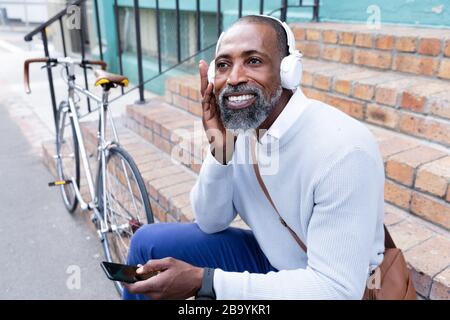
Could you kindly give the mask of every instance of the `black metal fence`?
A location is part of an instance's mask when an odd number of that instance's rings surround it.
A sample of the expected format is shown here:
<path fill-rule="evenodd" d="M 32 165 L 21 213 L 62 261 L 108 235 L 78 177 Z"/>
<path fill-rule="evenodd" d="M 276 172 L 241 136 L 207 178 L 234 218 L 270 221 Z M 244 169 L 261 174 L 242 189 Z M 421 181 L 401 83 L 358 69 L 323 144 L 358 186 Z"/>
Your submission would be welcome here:
<path fill-rule="evenodd" d="M 40 25 L 24 37 L 24 41 L 31 41 L 33 37 L 39 34 L 41 35 L 41 40 L 43 45 L 45 57 L 50 57 L 47 33 L 47 29 L 55 23 L 58 23 L 62 42 L 63 54 L 67 57 L 67 44 L 64 31 L 63 19 L 68 13 L 67 7 L 66 9 L 62 10 L 44 23 Z M 49 84 L 53 113 L 56 127 L 56 116 L 57 110 L 55 92 L 52 69 L 50 67 L 50 62 L 47 62 L 47 73 Z M 81 27 L 78 30 L 81 46 L 80 45 L 82 60 L 85 60 L 85 50 L 84 41 L 86 29 Z M 80 6 L 81 9 L 86 0 L 77 0 L 70 3 L 73 6 Z M 87 71 L 85 67 L 83 71 L 84 75 L 85 88 L 88 89 Z M 100 27 L 98 23 L 97 24 L 98 39 L 101 39 Z M 87 102 L 89 113 L 91 110 L 90 102 L 88 98 Z M 102 59 L 103 57 L 102 50 L 100 49 Z M 94 0 L 96 6 L 97 8 L 97 0 Z M 98 14 L 95 19 L 99 20 Z"/>
<path fill-rule="evenodd" d="M 182 60 L 181 49 L 180 0 L 175 0 L 176 32 L 176 63 L 162 71 L 161 36 L 160 5 L 159 0 L 155 0 L 156 33 L 158 71 L 157 75 L 145 80 L 143 73 L 143 58 L 141 41 L 140 5 L 139 0 L 133 0 L 133 5 L 135 21 L 134 29 L 136 38 L 136 54 L 138 74 L 138 84 L 126 93 L 136 89 L 139 90 L 139 102 L 145 102 L 144 89 L 144 85 L 182 64 L 186 61 L 207 50 L 215 46 L 215 43 L 207 45 L 202 44 L 201 37 L 201 13 L 200 0 L 196 0 L 195 9 L 196 52 L 192 55 Z M 47 21 L 36 28 L 25 36 L 25 41 L 31 41 L 35 36 L 40 34 L 44 50 L 45 57 L 50 57 L 47 33 L 47 28 L 58 22 L 61 37 L 63 54 L 67 56 L 67 42 L 65 36 L 63 24 L 63 18 L 69 15 L 68 7 L 56 14 Z M 303 4 L 304 0 L 299 0 L 297 5 L 288 5 L 288 0 L 281 0 L 280 7 L 268 13 L 270 15 L 280 10 L 280 20 L 285 21 L 290 7 L 303 8 L 309 7 L 312 8 L 312 14 L 311 21 L 319 21 L 319 0 L 309 1 L 309 4 Z M 121 43 L 121 32 L 119 20 L 119 8 L 117 0 L 114 0 L 115 29 L 118 57 L 119 72 L 122 73 L 124 68 L 122 59 L 123 49 Z M 96 34 L 99 47 L 99 56 L 102 61 L 103 57 L 102 37 L 100 23 L 98 0 L 92 0 L 94 5 L 95 13 Z M 81 46 L 80 47 L 81 58 L 84 60 L 86 56 L 85 42 L 87 33 L 87 23 L 82 19 L 84 15 L 80 15 L 82 20 L 77 31 Z M 56 101 L 52 69 L 47 64 L 47 72 L 50 90 L 50 94 L 54 115 L 56 119 Z M 215 20 L 217 33 L 217 37 L 221 35 L 223 25 L 222 18 L 222 4 L 221 0 L 216 0 L 216 9 Z M 85 7 L 87 0 L 75 0 L 70 2 L 69 6 L 78 6 L 85 14 Z M 243 11 L 243 0 L 238 0 L 238 18 L 242 17 Z M 259 0 L 259 13 L 264 14 L 265 4 L 264 0 Z M 83 71 L 84 75 L 85 88 L 89 89 L 86 67 Z M 90 101 L 87 99 L 88 112 L 91 111 Z M 122 95 L 126 94 L 122 87 Z"/>

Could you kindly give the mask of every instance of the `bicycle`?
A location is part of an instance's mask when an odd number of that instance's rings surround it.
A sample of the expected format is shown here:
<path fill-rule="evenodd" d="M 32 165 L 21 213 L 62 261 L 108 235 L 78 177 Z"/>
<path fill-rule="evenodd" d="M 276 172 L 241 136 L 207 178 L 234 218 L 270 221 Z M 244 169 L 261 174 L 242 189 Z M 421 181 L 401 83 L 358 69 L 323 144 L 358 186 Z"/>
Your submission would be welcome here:
<path fill-rule="evenodd" d="M 60 189 L 65 207 L 72 214 L 80 204 L 81 211 L 92 211 L 91 219 L 96 228 L 102 244 L 107 261 L 119 263 L 126 263 L 127 255 L 131 237 L 141 226 L 147 223 L 155 223 L 144 181 L 134 161 L 128 152 L 121 147 L 113 117 L 109 115 L 108 98 L 110 89 L 128 85 L 128 80 L 125 76 L 113 74 L 106 72 L 106 63 L 102 61 L 75 60 L 69 57 L 62 58 L 39 58 L 26 60 L 24 64 L 24 81 L 26 93 L 31 93 L 29 82 L 29 64 L 34 63 L 46 63 L 46 67 L 52 68 L 59 65 L 66 69 L 68 93 L 67 98 L 59 104 L 56 115 L 56 162 L 58 181 L 49 182 L 49 186 L 56 186 Z M 75 100 L 75 91 L 97 102 L 98 107 L 97 154 L 97 174 L 94 182 L 80 124 L 80 108 Z M 95 70 L 97 78 L 94 85 L 102 87 L 102 97 L 97 96 L 75 83 L 75 67 L 91 68 L 95 65 L 101 66 L 101 70 Z M 80 192 L 80 158 L 83 165 L 91 200 L 86 202 Z M 106 141 L 105 135 L 107 118 L 110 122 L 113 136 L 112 141 Z M 123 286 L 118 282 L 114 282 L 119 295 L 123 293 Z"/>

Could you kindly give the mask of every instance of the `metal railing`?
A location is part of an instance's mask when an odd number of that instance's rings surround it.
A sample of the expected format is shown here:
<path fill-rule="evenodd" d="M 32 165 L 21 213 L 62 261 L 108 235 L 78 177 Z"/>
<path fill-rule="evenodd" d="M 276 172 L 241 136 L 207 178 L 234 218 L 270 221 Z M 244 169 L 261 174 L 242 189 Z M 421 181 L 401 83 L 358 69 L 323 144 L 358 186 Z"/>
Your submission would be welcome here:
<path fill-rule="evenodd" d="M 181 27 L 180 18 L 181 12 L 179 0 L 174 0 L 176 25 L 175 23 L 176 41 L 176 62 L 163 70 L 161 46 L 161 12 L 159 0 L 155 0 L 156 34 L 156 39 L 157 51 L 156 55 L 158 67 L 158 71 L 156 75 L 144 81 L 143 64 L 143 57 L 141 39 L 140 0 L 133 0 L 134 23 L 134 31 L 136 39 L 136 53 L 138 84 L 126 92 L 122 89 L 122 95 L 110 101 L 114 101 L 134 90 L 139 90 L 139 102 L 145 102 L 144 89 L 144 85 L 156 79 L 162 75 L 215 46 L 215 42 L 204 46 L 202 42 L 201 31 L 201 0 L 196 0 L 195 5 L 195 18 L 196 52 L 185 59 L 182 59 L 181 48 Z M 45 57 L 49 57 L 47 28 L 58 22 L 62 43 L 63 54 L 67 56 L 67 43 L 64 31 L 63 18 L 69 15 L 67 8 L 70 6 L 77 6 L 84 10 L 87 0 L 74 0 L 69 3 L 68 7 L 62 10 L 56 14 L 47 21 L 36 28 L 25 36 L 25 41 L 31 41 L 35 35 L 40 34 L 44 50 Z M 280 20 L 286 21 L 288 9 L 292 7 L 301 8 L 312 8 L 312 21 L 319 21 L 319 0 L 309 1 L 309 4 L 303 4 L 304 0 L 299 0 L 298 4 L 294 5 L 288 5 L 288 0 L 281 0 L 280 7 L 266 14 L 272 14 L 280 10 Z M 122 31 L 120 27 L 119 18 L 120 18 L 118 0 L 114 0 L 113 7 L 115 23 L 115 34 L 118 54 L 117 59 L 120 74 L 123 74 L 124 68 L 122 55 L 124 54 L 121 41 Z M 94 7 L 95 28 L 99 49 L 99 56 L 103 61 L 103 55 L 102 36 L 100 22 L 98 0 L 92 0 Z M 217 32 L 217 37 L 219 37 L 223 29 L 223 23 L 222 0 L 216 0 L 215 25 Z M 56 104 L 54 84 L 52 70 L 49 64 L 47 66 L 47 72 L 50 89 L 50 93 L 54 116 L 56 124 Z M 77 31 L 81 47 L 81 57 L 84 61 L 86 57 L 85 42 L 85 36 L 87 32 L 85 22 L 81 20 L 80 27 Z M 239 0 L 238 4 L 237 13 L 238 17 L 242 17 L 243 13 L 243 0 Z M 260 0 L 258 8 L 259 14 L 265 13 L 265 0 Z M 88 89 L 88 82 L 86 68 L 83 69 L 85 88 Z M 90 102 L 88 98 L 87 102 L 88 112 L 91 112 Z"/>
<path fill-rule="evenodd" d="M 47 28 L 57 22 L 59 23 L 60 30 L 63 47 L 63 52 L 66 57 L 67 53 L 67 49 L 64 31 L 63 22 L 63 17 L 67 15 L 67 8 L 62 10 L 56 14 L 51 18 L 44 23 L 35 28 L 34 30 L 27 34 L 24 38 L 25 41 L 31 41 L 36 34 L 40 34 L 44 50 L 45 57 L 50 57 L 48 42 L 47 32 Z M 50 62 L 47 62 L 47 73 L 49 84 L 55 127 L 57 127 L 57 118 L 56 120 L 57 109 L 54 85 L 53 75 Z M 79 28 L 79 33 L 81 44 L 81 49 L 82 59 L 85 60 L 85 57 L 83 28 Z M 77 0 L 71 3 L 71 5 L 79 6 L 86 1 L 84 0 Z M 88 90 L 88 85 L 86 69 L 84 69 L 85 86 Z M 90 105 L 90 101 L 88 99 L 88 111 L 91 111 Z M 98 0 L 94 0 L 95 2 Z"/>

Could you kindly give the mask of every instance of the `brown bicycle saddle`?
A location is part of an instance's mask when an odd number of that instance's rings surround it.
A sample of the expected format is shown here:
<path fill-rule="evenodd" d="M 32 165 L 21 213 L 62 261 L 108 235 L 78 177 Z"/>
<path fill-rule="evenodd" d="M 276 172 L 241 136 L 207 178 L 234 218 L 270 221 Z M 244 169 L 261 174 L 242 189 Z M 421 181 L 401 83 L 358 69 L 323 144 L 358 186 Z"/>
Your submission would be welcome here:
<path fill-rule="evenodd" d="M 108 84 L 112 84 L 119 85 L 124 87 L 128 86 L 128 82 L 129 82 L 128 78 L 126 76 L 110 73 L 107 72 L 103 70 L 95 70 L 95 76 L 97 77 L 95 81 L 95 86 L 103 85 Z"/>

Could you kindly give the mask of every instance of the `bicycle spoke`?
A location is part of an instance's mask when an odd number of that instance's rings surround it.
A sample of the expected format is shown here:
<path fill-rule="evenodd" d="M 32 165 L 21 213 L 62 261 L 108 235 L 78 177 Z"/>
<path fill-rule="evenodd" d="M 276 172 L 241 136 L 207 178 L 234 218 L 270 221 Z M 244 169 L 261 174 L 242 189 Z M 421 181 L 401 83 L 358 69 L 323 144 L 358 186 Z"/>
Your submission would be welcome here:
<path fill-rule="evenodd" d="M 128 217 L 123 215 L 117 211 L 115 211 L 115 215 L 116 214 L 123 218 L 127 220 L 129 220 L 133 219 L 133 217 L 125 207 L 119 202 L 115 199 L 114 195 L 111 195 L 111 197 L 117 205 L 121 207 L 128 215 Z"/>
<path fill-rule="evenodd" d="M 128 183 L 128 194 L 124 189 L 123 191 L 124 185 L 120 182 L 120 178 L 116 178 L 121 176 L 120 175 L 117 171 L 117 166 L 114 165 L 113 168 L 116 173 L 113 175 L 115 184 L 117 187 L 123 189 L 118 192 L 121 194 L 127 194 L 129 197 L 128 196 L 128 201 L 116 201 L 123 207 L 124 202 L 129 202 L 129 198 L 130 196 L 131 198 L 131 202 L 133 205 L 135 215 L 139 215 L 139 207 L 133 194 L 131 184 L 128 178 L 127 177 Z M 132 218 L 134 217 L 132 212 L 131 211 L 125 210 L 128 215 Z M 110 179 L 107 179 L 110 183 L 112 179 L 112 176 Z M 142 203 L 142 200 L 138 202 Z M 122 199 L 125 200 L 127 199 Z"/>
<path fill-rule="evenodd" d="M 114 230 L 113 229 L 113 234 L 111 234 L 112 236 L 116 235 L 115 238 L 118 241 L 114 241 L 114 245 L 120 255 L 120 260 L 122 261 L 126 261 L 126 258 L 123 253 L 120 247 L 119 247 L 121 242 L 123 249 L 126 251 L 124 252 L 128 252 L 129 245 L 126 244 L 123 239 L 124 237 L 122 233 L 123 229 L 120 230 L 118 229 Z M 131 234 L 130 233 L 129 238 L 131 238 Z"/>
<path fill-rule="evenodd" d="M 122 201 L 116 198 L 115 193 L 109 192 L 107 193 L 108 209 L 108 217 L 111 222 L 114 221 L 117 226 L 124 224 L 117 220 L 117 216 L 123 219 L 125 223 L 127 223 L 134 218 L 132 214 L 126 209 Z M 108 185 L 108 190 L 113 190 L 112 183 L 113 177 L 109 176 L 106 180 Z M 133 233 L 125 229 L 122 229 L 119 231 L 127 233 L 128 236 L 131 237 Z M 133 199 L 134 207 L 137 211 L 137 207 L 136 200 L 133 195 L 131 195 Z M 120 237 L 124 236 L 118 232 L 118 236 Z M 121 213 L 125 211 L 125 215 Z M 119 240 L 123 242 L 123 238 Z M 120 184 L 117 186 L 120 187 Z M 116 190 L 118 189 L 113 189 Z"/>
<path fill-rule="evenodd" d="M 108 193 L 115 202 L 116 203 L 122 207 L 120 200 L 117 200 L 115 196 L 113 195 L 116 193 L 110 192 Z M 112 177 L 108 177 L 106 180 L 109 188 L 107 188 L 111 190 L 113 189 L 111 185 L 111 183 Z M 134 217 L 126 210 L 125 210 L 128 214 L 130 218 Z"/>
<path fill-rule="evenodd" d="M 122 251 L 118 245 L 115 245 L 118 247 L 117 250 L 119 252 L 120 258 L 121 261 L 125 262 L 127 259 L 126 255 L 124 255 Z M 126 252 L 128 252 L 128 248 L 124 243 L 125 251 Z M 118 237 L 121 241 L 122 237 L 119 235 L 118 236 Z"/>
<path fill-rule="evenodd" d="M 60 158 L 67 158 L 74 159 L 75 158 L 75 154 L 73 153 L 69 155 L 59 155 Z"/>
<path fill-rule="evenodd" d="M 120 261 L 125 261 L 125 257 L 120 247 L 120 243 L 121 245 L 125 251 L 126 252 L 128 252 L 129 245 L 126 244 L 123 239 L 124 235 L 123 234 L 124 229 L 115 229 L 111 231 L 113 232 L 109 235 L 113 237 L 114 237 L 115 240 L 113 242 L 114 246 L 116 249 L 116 255 L 117 253 L 121 256 L 119 257 Z M 119 225 L 115 219 L 113 214 L 112 216 L 109 220 L 110 225 L 115 225 L 116 227 Z M 128 237 L 131 238 L 131 234 L 129 233 Z"/>

